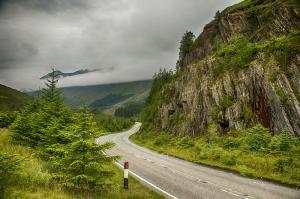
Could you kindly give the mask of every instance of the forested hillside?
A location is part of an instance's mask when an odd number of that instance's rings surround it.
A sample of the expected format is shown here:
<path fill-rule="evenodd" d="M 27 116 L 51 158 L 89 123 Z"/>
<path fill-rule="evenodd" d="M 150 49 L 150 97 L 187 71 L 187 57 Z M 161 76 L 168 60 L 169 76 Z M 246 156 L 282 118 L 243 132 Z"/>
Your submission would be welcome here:
<path fill-rule="evenodd" d="M 120 116 L 129 117 L 139 113 L 141 108 L 139 107 L 143 106 L 151 88 L 152 80 L 140 80 L 142 81 L 137 81 L 120 83 L 106 84 L 86 86 L 81 86 L 67 87 L 61 88 L 65 103 L 70 106 L 74 107 L 78 107 L 82 105 L 86 105 L 93 109 L 101 110 L 108 114 L 113 115 L 119 109 L 125 109 L 127 110 L 126 114 L 117 115 Z M 34 92 L 30 94 L 37 96 L 38 92 Z"/>
<path fill-rule="evenodd" d="M 16 110 L 26 104 L 26 103 L 30 98 L 29 96 L 21 92 L 16 90 L 0 84 L 0 111 Z"/>

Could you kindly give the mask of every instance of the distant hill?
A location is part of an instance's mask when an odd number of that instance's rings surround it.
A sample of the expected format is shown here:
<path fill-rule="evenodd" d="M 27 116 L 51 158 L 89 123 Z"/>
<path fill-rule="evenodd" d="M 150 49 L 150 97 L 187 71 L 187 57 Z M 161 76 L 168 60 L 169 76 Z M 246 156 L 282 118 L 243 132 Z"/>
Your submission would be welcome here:
<path fill-rule="evenodd" d="M 77 107 L 84 104 L 89 106 L 93 109 L 99 109 L 105 112 L 110 114 L 114 114 L 115 110 L 119 108 L 127 106 L 133 104 L 143 104 L 148 96 L 152 85 L 152 80 L 143 80 L 139 81 L 127 82 L 119 83 L 105 84 L 85 86 L 81 86 L 67 87 L 61 88 L 66 104 L 75 107 Z M 30 94 L 37 95 L 37 91 Z"/>
<path fill-rule="evenodd" d="M 25 104 L 30 98 L 29 96 L 19 91 L 6 86 L 0 84 L 0 111 L 14 110 L 19 108 Z"/>

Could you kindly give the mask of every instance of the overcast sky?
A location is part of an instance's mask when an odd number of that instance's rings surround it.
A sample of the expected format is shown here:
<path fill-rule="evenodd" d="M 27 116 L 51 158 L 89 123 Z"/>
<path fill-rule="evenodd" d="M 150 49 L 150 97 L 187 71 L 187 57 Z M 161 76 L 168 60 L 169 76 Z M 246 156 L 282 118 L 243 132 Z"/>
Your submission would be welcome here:
<path fill-rule="evenodd" d="M 65 78 L 60 81 L 60 86 L 84 85 L 127 81 L 151 78 L 161 67 L 174 68 L 178 55 L 179 42 L 185 30 L 192 30 L 197 36 L 203 28 L 213 17 L 216 11 L 238 2 L 239 0 L 104 0 L 0 0 L 0 83 L 18 89 L 36 89 L 43 84 L 39 78 L 49 72 L 52 67 L 63 72 L 73 72 L 79 69 L 99 69 L 96 72 Z"/>

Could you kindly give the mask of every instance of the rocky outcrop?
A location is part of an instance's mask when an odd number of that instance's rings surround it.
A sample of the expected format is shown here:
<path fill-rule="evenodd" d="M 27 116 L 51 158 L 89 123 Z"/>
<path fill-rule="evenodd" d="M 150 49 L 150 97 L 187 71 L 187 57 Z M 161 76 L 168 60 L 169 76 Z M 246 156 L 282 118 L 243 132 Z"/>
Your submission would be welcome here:
<path fill-rule="evenodd" d="M 270 54 L 262 52 L 258 52 L 253 61 L 245 68 L 238 70 L 226 70 L 216 78 L 214 72 L 216 61 L 214 53 L 219 48 L 218 39 L 225 45 L 233 37 L 243 35 L 251 38 L 251 42 L 263 42 L 275 36 L 283 36 L 300 29 L 300 14 L 293 1 L 282 1 L 259 1 L 255 7 L 232 10 L 228 9 L 223 11 L 219 19 L 214 21 L 205 27 L 203 32 L 197 39 L 190 54 L 185 59 L 185 70 L 170 83 L 166 85 L 162 91 L 163 100 L 158 104 L 156 124 L 159 128 L 166 129 L 179 135 L 190 135 L 195 136 L 206 132 L 210 124 L 215 123 L 223 132 L 232 129 L 242 129 L 260 122 L 264 126 L 271 129 L 275 134 L 281 132 L 282 129 L 286 129 L 293 134 L 300 136 L 300 54 L 296 53 L 290 59 L 284 71 L 275 58 L 276 54 Z"/>
<path fill-rule="evenodd" d="M 264 0 L 260 1 L 258 0 L 251 4 L 247 7 L 243 7 L 235 10 L 231 10 L 230 7 L 223 11 L 220 17 L 217 18 L 213 21 L 205 26 L 203 31 L 196 40 L 191 52 L 185 59 L 184 63 L 187 65 L 194 63 L 218 49 L 221 43 L 227 43 L 230 39 L 239 35 L 242 35 L 250 37 L 256 42 L 264 40 L 275 36 L 286 35 L 295 30 L 300 30 L 300 11 L 299 6 L 296 2 L 296 0 L 270 0 L 272 1 Z"/>

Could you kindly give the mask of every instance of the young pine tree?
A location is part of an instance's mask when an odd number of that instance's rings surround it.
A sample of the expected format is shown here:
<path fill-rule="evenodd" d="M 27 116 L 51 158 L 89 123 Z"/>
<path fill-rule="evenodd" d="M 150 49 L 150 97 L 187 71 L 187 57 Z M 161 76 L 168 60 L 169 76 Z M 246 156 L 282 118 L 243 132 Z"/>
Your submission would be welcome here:
<path fill-rule="evenodd" d="M 63 100 L 62 97 L 60 90 L 57 87 L 58 82 L 59 78 L 59 77 L 53 67 L 51 73 L 49 73 L 49 78 L 45 81 L 47 81 L 45 84 L 47 88 L 43 89 L 41 93 L 41 98 L 47 102 L 54 103 L 57 105 L 62 105 Z"/>
<path fill-rule="evenodd" d="M 98 130 L 97 131 L 97 126 L 93 119 L 92 115 L 85 110 L 84 112 L 78 113 L 78 121 L 75 127 L 73 128 L 74 132 L 75 138 L 73 142 L 67 145 L 65 155 L 62 161 L 62 165 L 64 169 L 60 171 L 63 176 L 63 184 L 67 189 L 76 194 L 89 198 L 97 193 L 98 195 L 105 191 L 109 186 L 109 179 L 114 173 L 106 168 L 105 170 L 105 165 L 110 164 L 118 157 L 109 157 L 104 154 L 103 151 L 113 146 L 113 144 L 109 143 L 98 145 L 94 143 L 94 139 Z"/>

